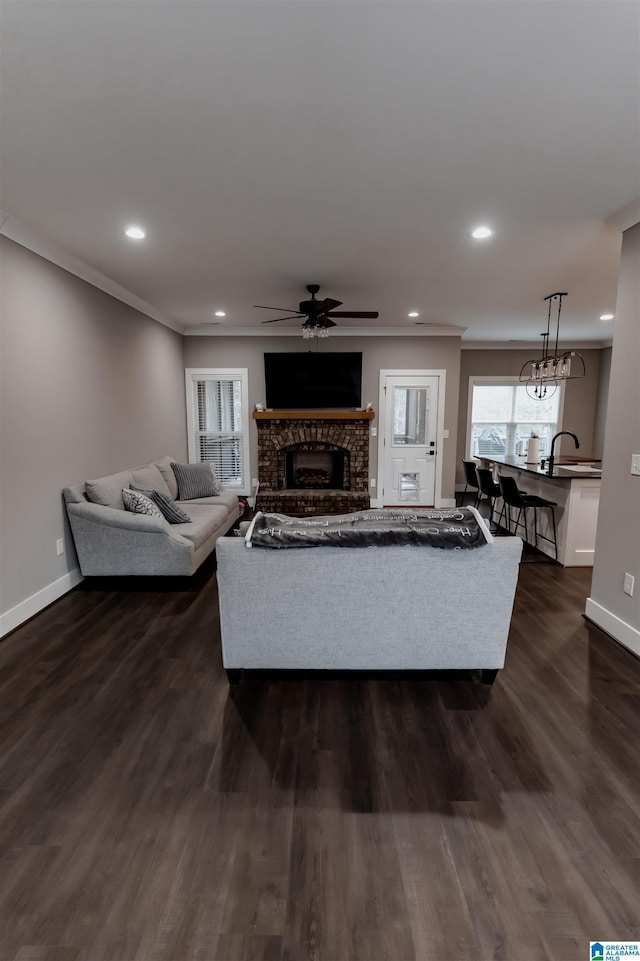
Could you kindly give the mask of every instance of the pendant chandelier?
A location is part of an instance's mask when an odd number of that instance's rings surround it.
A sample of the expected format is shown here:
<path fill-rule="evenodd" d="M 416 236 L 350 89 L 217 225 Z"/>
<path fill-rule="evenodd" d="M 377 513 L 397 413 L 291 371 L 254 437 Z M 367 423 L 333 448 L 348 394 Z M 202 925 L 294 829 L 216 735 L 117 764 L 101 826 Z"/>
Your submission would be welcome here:
<path fill-rule="evenodd" d="M 553 396 L 560 382 L 585 376 L 585 363 L 581 354 L 575 350 L 558 351 L 560 320 L 563 297 L 567 296 L 567 292 L 558 292 L 543 298 L 548 304 L 547 330 L 541 334 L 543 340 L 542 357 L 526 361 L 520 370 L 519 381 L 526 384 L 527 394 L 534 399 L 541 400 Z M 556 327 L 554 352 L 550 352 L 549 343 L 552 315 L 552 307 L 556 305 Z"/>

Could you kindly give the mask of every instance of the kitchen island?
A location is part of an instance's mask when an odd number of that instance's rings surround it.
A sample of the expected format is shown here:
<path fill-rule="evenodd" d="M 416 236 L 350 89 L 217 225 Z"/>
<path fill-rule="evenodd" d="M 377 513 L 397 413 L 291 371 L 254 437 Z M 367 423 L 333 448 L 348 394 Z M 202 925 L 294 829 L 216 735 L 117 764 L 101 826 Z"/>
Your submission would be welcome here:
<path fill-rule="evenodd" d="M 537 464 L 533 465 L 526 464 L 524 457 L 494 455 L 478 457 L 481 466 L 491 468 L 496 478 L 498 474 L 513 476 L 520 490 L 558 503 L 555 509 L 557 529 L 558 561 L 565 566 L 593 566 L 601 477 L 601 469 L 599 462 L 595 467 L 593 461 L 572 463 L 570 458 L 557 459 L 551 476 Z M 547 538 L 552 536 L 551 529 L 550 510 L 538 509 L 538 531 Z M 538 549 L 550 557 L 554 557 L 553 543 L 539 538 Z M 528 523 L 531 539 L 533 528 L 532 511 L 528 510 Z"/>

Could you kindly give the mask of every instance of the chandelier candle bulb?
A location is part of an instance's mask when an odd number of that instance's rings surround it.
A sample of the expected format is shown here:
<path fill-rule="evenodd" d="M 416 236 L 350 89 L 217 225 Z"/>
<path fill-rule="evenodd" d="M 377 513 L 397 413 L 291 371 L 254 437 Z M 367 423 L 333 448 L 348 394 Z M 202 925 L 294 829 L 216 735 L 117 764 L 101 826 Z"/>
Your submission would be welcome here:
<path fill-rule="evenodd" d="M 526 463 L 529 465 L 538 464 L 539 460 L 539 437 L 533 433 L 529 440 L 528 445 Z"/>

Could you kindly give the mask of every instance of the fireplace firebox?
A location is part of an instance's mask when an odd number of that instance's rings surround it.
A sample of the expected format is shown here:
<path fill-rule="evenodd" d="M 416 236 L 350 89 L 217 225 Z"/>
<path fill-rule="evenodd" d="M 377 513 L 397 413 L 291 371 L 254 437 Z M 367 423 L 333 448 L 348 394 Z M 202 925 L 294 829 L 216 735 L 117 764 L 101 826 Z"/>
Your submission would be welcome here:
<path fill-rule="evenodd" d="M 285 450 L 285 488 L 290 489 L 313 489 L 317 490 L 328 489 L 341 490 L 345 489 L 344 476 L 345 452 L 341 450 L 337 451 L 319 450 Z"/>

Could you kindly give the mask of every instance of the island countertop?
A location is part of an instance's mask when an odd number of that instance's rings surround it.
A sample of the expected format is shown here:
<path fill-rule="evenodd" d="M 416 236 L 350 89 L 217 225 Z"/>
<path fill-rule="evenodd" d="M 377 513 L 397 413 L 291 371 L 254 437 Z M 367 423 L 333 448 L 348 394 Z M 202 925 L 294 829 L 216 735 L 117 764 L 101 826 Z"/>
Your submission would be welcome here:
<path fill-rule="evenodd" d="M 586 461 L 566 464 L 573 458 L 567 457 L 561 459 L 566 462 L 561 466 L 555 466 L 552 477 L 538 465 L 526 465 L 524 457 L 480 455 L 477 459 L 490 467 L 498 467 L 501 474 L 513 476 L 520 487 L 531 495 L 536 495 L 554 503 L 557 527 L 558 561 L 565 566 L 593 566 L 601 477 L 600 465 L 594 469 Z M 544 509 L 537 512 L 538 531 L 546 537 L 553 537 L 549 526 L 550 510 Z M 538 549 L 550 556 L 554 554 L 552 544 L 548 541 L 538 538 Z"/>
<path fill-rule="evenodd" d="M 524 456 L 488 455 L 478 455 L 477 460 L 484 461 L 513 468 L 542 477 L 551 478 L 555 480 L 575 480 L 579 478 L 601 479 L 601 466 L 599 461 L 588 460 L 581 463 L 570 464 L 565 462 L 573 460 L 569 457 L 559 458 L 560 463 L 555 462 L 552 476 L 548 474 L 548 458 L 545 457 L 545 468 L 541 469 L 539 464 L 527 464 Z M 595 462 L 599 466 L 592 466 Z"/>

